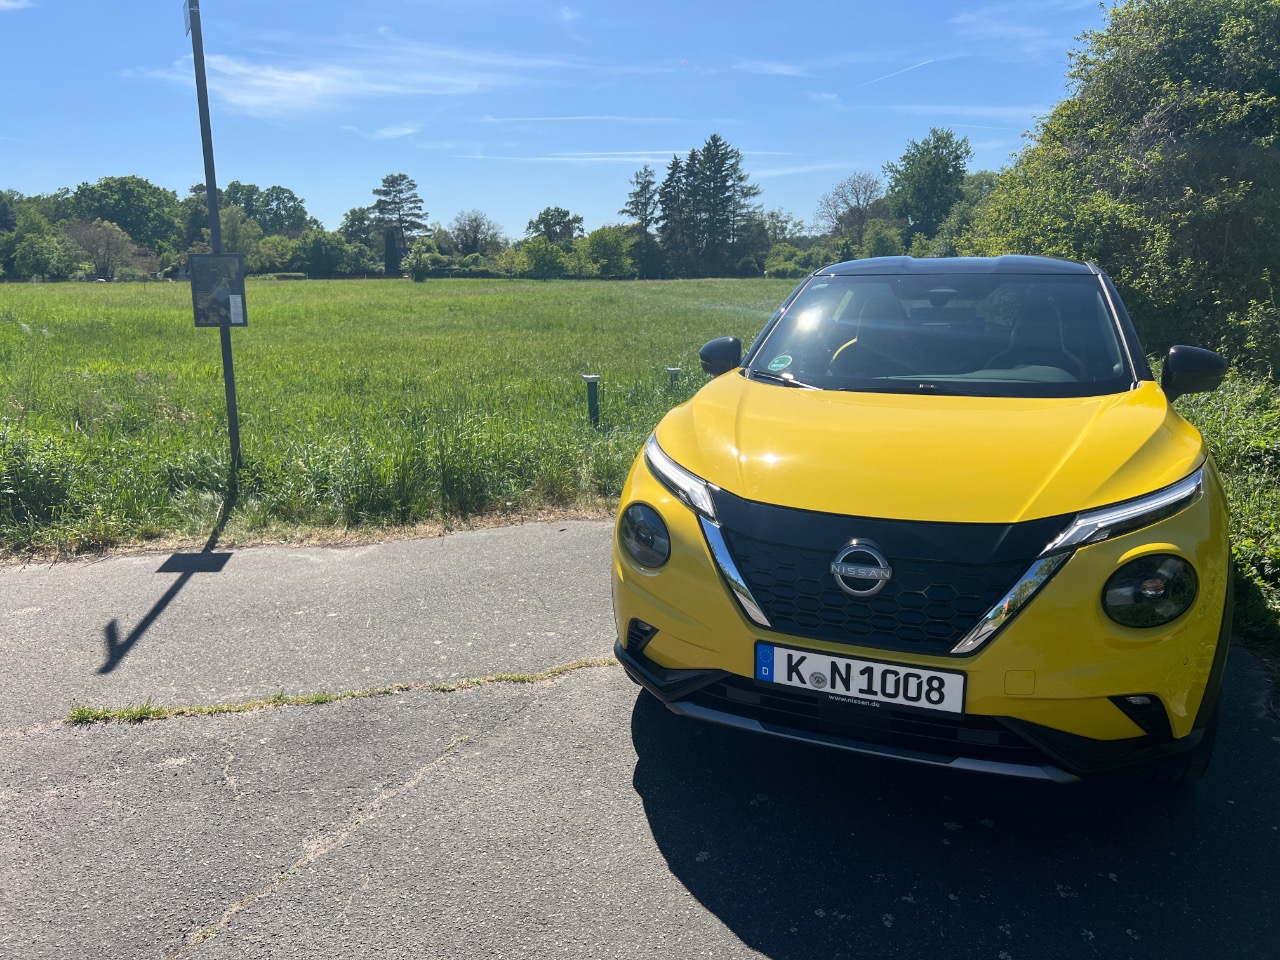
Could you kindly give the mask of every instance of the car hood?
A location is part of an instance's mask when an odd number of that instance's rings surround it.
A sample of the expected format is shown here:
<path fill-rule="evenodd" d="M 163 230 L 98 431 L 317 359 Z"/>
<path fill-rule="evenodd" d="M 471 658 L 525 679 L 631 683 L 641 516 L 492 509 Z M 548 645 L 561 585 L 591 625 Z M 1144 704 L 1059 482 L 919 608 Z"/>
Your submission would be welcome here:
<path fill-rule="evenodd" d="M 692 472 L 734 494 L 750 500 L 827 513 L 929 521 L 1007 523 L 1071 513 L 1140 496 L 1184 478 L 1206 458 L 1200 434 L 1173 411 L 1161 388 L 1149 381 L 1124 394 L 1068 399 L 987 398 L 818 391 L 767 385 L 732 372 L 718 378 L 668 414 L 657 429 L 657 441 L 668 454 Z"/>

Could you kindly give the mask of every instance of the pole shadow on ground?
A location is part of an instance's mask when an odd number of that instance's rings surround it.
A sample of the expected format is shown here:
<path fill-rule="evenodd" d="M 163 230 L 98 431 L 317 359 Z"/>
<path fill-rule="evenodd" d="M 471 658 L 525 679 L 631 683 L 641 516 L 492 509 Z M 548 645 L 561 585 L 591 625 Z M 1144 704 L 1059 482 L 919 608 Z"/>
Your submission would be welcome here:
<path fill-rule="evenodd" d="M 197 573 L 220 573 L 233 553 L 228 552 L 216 552 L 215 548 L 235 504 L 236 496 L 234 490 L 223 502 L 211 534 L 200 553 L 176 553 L 167 558 L 156 572 L 162 574 L 178 573 L 179 577 L 164 594 L 126 635 L 121 639 L 118 620 L 113 618 L 104 628 L 105 660 L 96 672 L 101 675 L 109 674 L 116 669 L 137 643 Z"/>

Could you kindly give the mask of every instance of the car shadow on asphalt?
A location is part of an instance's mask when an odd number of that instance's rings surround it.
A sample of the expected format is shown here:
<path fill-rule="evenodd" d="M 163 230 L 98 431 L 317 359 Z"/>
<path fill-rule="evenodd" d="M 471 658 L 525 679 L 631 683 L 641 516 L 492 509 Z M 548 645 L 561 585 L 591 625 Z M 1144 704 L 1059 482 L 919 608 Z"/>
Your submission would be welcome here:
<path fill-rule="evenodd" d="M 209 538 L 200 552 L 179 552 L 168 557 L 155 572 L 162 574 L 178 573 L 179 577 L 128 633 L 121 639 L 118 619 L 114 618 L 104 627 L 105 660 L 96 672 L 102 676 L 115 670 L 137 643 L 197 573 L 220 573 L 232 555 L 230 552 L 216 552 L 215 548 L 237 499 L 234 487 L 232 493 L 224 500 Z"/>
<path fill-rule="evenodd" d="M 1280 851 L 1280 724 L 1266 714 L 1267 683 L 1253 657 L 1236 647 L 1230 658 L 1217 754 L 1206 779 L 1192 789 L 1173 791 L 1116 783 L 1064 787 L 893 763 L 703 724 L 673 715 L 647 693 L 639 696 L 632 714 L 632 736 L 638 759 L 633 781 L 657 843 L 675 877 L 749 947 L 775 958 L 897 957 L 1016 958 L 1271 956 L 1280 924 L 1280 883 L 1275 865 Z M 633 902 L 643 903 L 643 891 L 630 891 Z"/>

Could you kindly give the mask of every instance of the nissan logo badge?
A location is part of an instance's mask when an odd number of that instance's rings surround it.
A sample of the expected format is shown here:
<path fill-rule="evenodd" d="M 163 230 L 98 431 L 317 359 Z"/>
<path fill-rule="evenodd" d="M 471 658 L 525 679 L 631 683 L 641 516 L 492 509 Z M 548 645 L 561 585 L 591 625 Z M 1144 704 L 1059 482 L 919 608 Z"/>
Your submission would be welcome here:
<path fill-rule="evenodd" d="M 892 577 L 893 572 L 885 556 L 874 543 L 864 540 L 854 539 L 838 553 L 830 568 L 835 580 L 842 590 L 852 596 L 864 598 L 877 594 Z"/>

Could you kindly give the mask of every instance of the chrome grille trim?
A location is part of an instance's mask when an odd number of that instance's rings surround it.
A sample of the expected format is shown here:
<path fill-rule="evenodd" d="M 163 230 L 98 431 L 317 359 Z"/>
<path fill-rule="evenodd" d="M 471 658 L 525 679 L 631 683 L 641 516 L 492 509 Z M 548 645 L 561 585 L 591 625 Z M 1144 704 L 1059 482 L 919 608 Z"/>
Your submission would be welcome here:
<path fill-rule="evenodd" d="M 749 589 L 730 552 L 718 524 L 712 522 L 699 514 L 699 522 L 713 557 L 721 573 L 741 607 L 751 620 L 761 627 L 771 628 L 771 624 Z"/>

